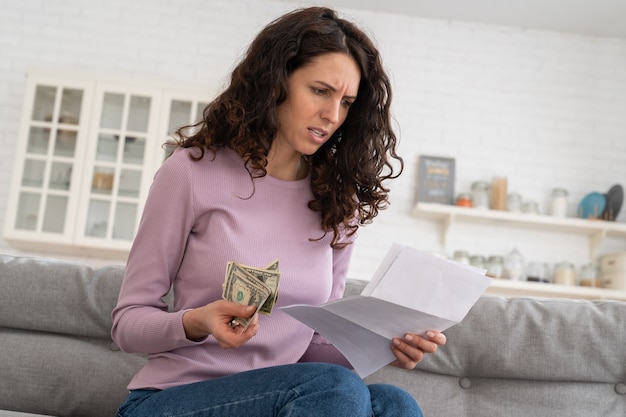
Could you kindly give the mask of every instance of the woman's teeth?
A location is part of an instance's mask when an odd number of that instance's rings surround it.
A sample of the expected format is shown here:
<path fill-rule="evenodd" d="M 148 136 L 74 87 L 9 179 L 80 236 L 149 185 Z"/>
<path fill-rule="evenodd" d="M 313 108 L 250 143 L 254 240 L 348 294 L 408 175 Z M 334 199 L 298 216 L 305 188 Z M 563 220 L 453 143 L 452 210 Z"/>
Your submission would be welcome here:
<path fill-rule="evenodd" d="M 322 137 L 324 136 L 324 133 L 321 131 L 314 129 L 309 129 L 315 136 Z"/>

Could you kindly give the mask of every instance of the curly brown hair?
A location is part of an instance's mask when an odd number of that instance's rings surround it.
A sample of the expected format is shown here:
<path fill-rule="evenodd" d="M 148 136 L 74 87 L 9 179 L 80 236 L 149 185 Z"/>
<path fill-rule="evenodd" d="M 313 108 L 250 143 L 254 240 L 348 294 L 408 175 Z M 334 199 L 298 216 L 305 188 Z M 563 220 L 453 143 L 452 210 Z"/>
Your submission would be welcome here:
<path fill-rule="evenodd" d="M 346 246 L 340 242 L 341 231 L 345 231 L 348 235 L 355 233 L 359 226 L 371 222 L 381 210 L 387 208 L 389 189 L 382 183 L 400 175 L 404 167 L 402 158 L 396 154 L 397 139 L 391 125 L 390 107 L 392 96 L 390 81 L 383 68 L 379 52 L 367 35 L 352 23 L 338 17 L 334 10 L 323 7 L 311 7 L 290 12 L 267 25 L 252 42 L 243 58 L 233 71 L 229 86 L 204 109 L 203 120 L 197 124 L 178 129 L 179 146 L 198 148 L 202 159 L 205 149 L 213 151 L 220 147 L 230 148 L 242 156 L 252 178 L 265 176 L 268 152 L 279 130 L 277 107 L 286 100 L 288 77 L 296 70 L 321 55 L 329 53 L 345 53 L 356 61 L 362 75 L 357 96 L 343 124 L 315 154 L 305 157 L 310 166 L 313 200 L 309 202 L 309 209 L 320 212 L 323 232 L 333 231 L 332 247 L 338 248 Z M 396 160 L 398 166 L 392 165 L 392 159 Z"/>

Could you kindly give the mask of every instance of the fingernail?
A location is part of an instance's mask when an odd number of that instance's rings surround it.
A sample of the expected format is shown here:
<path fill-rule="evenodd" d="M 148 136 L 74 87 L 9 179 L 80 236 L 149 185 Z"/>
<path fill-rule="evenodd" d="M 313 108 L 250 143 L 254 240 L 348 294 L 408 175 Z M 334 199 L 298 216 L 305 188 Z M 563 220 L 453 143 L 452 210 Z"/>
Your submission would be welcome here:
<path fill-rule="evenodd" d="M 393 340 L 393 344 L 397 346 L 399 346 L 401 344 L 400 340 L 399 340 L 395 338 Z"/>
<path fill-rule="evenodd" d="M 432 339 L 432 337 L 433 339 L 435 335 L 432 331 L 428 331 L 426 334 L 427 337 Z"/>
<path fill-rule="evenodd" d="M 408 334 L 406 335 L 405 336 L 405 340 L 410 341 L 414 340 L 413 339 L 413 336 L 412 336 Z"/>
<path fill-rule="evenodd" d="M 253 310 L 254 308 L 254 306 L 247 306 L 246 308 L 246 312 L 249 312 Z"/>

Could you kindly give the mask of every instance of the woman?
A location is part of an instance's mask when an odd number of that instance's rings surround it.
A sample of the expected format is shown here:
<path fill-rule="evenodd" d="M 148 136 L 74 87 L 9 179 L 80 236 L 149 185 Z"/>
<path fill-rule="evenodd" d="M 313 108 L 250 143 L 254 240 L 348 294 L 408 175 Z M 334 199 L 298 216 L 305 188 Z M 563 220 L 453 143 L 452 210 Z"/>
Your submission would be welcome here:
<path fill-rule="evenodd" d="M 258 268 L 273 264 L 281 270 L 277 307 L 294 303 L 319 304 L 342 296 L 356 229 L 369 222 L 387 205 L 388 190 L 382 182 L 398 176 L 403 162 L 396 154 L 396 138 L 390 124 L 391 89 L 376 48 L 364 33 L 326 8 L 309 8 L 291 12 L 269 24 L 251 44 L 246 55 L 233 72 L 230 84 L 205 110 L 202 123 L 179 130 L 180 144 L 156 174 L 129 258 L 117 306 L 113 312 L 112 338 L 124 350 L 149 354 L 147 363 L 129 383 L 130 394 L 119 410 L 118 416 L 362 416 L 420 416 L 420 409 L 408 393 L 391 385 L 365 385 L 338 351 L 312 330 L 275 308 L 269 316 L 256 314 L 256 308 L 221 298 L 228 261 Z M 397 358 L 393 365 L 409 369 L 446 341 L 443 334 L 431 331 L 426 338 L 411 333 L 394 339 L 390 347 Z M 170 313 L 163 298 L 172 287 L 176 298 Z M 244 327 L 236 318 L 250 319 Z"/>

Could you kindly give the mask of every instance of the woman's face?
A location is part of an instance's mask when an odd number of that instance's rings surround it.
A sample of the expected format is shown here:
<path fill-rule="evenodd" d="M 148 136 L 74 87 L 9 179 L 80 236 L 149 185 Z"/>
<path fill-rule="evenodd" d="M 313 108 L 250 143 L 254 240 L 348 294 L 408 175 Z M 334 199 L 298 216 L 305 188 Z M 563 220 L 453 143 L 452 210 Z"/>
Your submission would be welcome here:
<path fill-rule="evenodd" d="M 288 79 L 287 99 L 277 108 L 279 129 L 273 145 L 282 155 L 286 153 L 311 155 L 317 151 L 333 134 L 340 127 L 347 117 L 350 106 L 356 99 L 360 81 L 360 72 L 358 66 L 354 60 L 346 54 L 338 53 L 329 53 L 317 57 L 309 63 L 295 70 Z"/>

